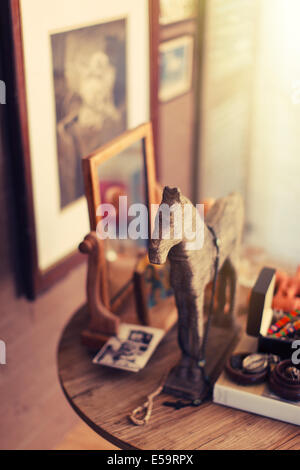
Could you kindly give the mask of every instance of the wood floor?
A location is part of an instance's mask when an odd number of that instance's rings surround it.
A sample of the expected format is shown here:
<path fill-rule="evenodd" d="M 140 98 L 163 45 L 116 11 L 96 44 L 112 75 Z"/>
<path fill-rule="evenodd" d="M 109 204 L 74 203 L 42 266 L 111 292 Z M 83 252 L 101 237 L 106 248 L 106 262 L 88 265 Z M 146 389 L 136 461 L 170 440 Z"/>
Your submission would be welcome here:
<path fill-rule="evenodd" d="M 51 449 L 63 444 L 65 449 L 70 441 L 68 437 L 63 442 L 64 436 L 74 429 L 74 440 L 80 444 L 83 435 L 88 435 L 82 431 L 85 427 L 67 402 L 62 392 L 58 381 L 56 363 L 56 349 L 61 332 L 68 319 L 79 306 L 84 303 L 86 267 L 82 265 L 35 302 L 29 302 L 23 298 L 17 299 L 15 295 L 12 280 L 2 281 L 0 287 L 0 338 L 6 342 L 7 350 L 7 366 L 0 366 L 0 449 Z M 94 445 L 95 439 L 94 432 L 90 431 Z M 85 445 L 89 447 L 89 439 L 84 439 Z M 104 445 L 99 437 L 99 446 Z"/>
<path fill-rule="evenodd" d="M 102 438 L 85 424 L 84 423 L 80 423 L 69 432 L 64 438 L 55 448 L 55 450 L 116 450 L 117 448 Z"/>

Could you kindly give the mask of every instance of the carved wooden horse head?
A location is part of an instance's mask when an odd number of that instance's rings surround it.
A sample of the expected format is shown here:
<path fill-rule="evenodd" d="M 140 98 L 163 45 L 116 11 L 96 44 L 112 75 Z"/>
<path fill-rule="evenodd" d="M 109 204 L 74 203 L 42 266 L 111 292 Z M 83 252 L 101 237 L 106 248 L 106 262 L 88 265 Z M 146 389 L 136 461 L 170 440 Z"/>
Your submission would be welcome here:
<path fill-rule="evenodd" d="M 189 199 L 183 196 L 179 188 L 175 188 L 165 187 L 163 193 L 162 201 L 159 207 L 155 220 L 154 228 L 149 246 L 149 258 L 151 263 L 156 264 L 164 264 L 169 253 L 172 248 L 182 242 L 190 243 L 192 239 L 186 239 L 186 233 L 192 233 L 191 231 L 197 215 L 196 210 Z M 191 211 L 185 216 L 186 212 L 185 212 L 187 205 Z"/>

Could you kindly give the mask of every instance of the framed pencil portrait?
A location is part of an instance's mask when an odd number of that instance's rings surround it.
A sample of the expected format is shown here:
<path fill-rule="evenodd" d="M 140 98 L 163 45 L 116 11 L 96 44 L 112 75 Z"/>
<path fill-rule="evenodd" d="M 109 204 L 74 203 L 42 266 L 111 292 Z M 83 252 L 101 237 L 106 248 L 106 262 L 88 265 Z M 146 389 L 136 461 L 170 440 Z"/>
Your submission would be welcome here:
<path fill-rule="evenodd" d="M 147 0 L 112 0 L 106 3 L 95 0 L 42 0 L 9 0 L 13 38 L 16 85 L 22 147 L 22 155 L 26 185 L 26 198 L 31 257 L 32 297 L 49 286 L 79 260 L 78 245 L 89 231 L 89 216 L 84 191 L 81 158 L 130 129 L 149 120 L 149 21 Z"/>

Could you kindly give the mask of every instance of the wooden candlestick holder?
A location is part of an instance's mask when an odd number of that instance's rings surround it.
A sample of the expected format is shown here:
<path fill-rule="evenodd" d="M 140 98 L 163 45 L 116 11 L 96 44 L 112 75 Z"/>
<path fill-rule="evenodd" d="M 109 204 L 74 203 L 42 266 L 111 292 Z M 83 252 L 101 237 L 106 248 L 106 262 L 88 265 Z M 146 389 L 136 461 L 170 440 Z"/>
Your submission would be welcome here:
<path fill-rule="evenodd" d="M 98 349 L 112 336 L 117 335 L 120 320 L 116 315 L 109 311 L 107 307 L 102 302 L 100 294 L 101 273 L 102 263 L 102 255 L 101 246 L 98 238 L 96 232 L 89 233 L 79 247 L 79 251 L 84 254 L 88 255 L 87 293 L 87 297 L 88 309 L 90 317 L 90 321 L 88 327 L 82 333 L 82 340 L 85 345 L 92 349 Z"/>

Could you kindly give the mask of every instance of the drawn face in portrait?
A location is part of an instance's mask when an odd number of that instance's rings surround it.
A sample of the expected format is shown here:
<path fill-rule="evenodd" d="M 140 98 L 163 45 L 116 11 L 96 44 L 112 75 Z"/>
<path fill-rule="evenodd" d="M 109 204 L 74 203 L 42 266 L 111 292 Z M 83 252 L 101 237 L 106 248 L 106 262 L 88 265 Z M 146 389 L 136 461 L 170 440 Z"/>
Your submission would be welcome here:
<path fill-rule="evenodd" d="M 81 158 L 88 155 L 126 130 L 127 125 L 126 104 L 126 20 L 120 20 L 112 22 L 83 28 L 72 31 L 55 34 L 51 36 L 53 57 L 57 131 L 57 143 L 61 197 L 61 204 L 62 208 L 81 197 L 84 193 L 81 165 Z"/>
<path fill-rule="evenodd" d="M 103 52 L 99 51 L 91 55 L 90 59 L 87 64 L 86 69 L 82 69 L 78 85 L 78 92 L 81 98 L 81 105 L 78 112 L 79 122 L 83 128 L 94 128 L 101 130 L 104 120 L 110 118 L 116 121 L 120 120 L 120 113 L 115 106 L 113 100 L 113 92 L 116 76 L 116 72 L 114 68 L 111 64 L 107 55 Z"/>

